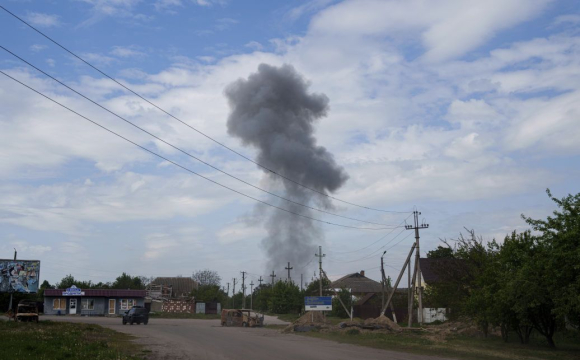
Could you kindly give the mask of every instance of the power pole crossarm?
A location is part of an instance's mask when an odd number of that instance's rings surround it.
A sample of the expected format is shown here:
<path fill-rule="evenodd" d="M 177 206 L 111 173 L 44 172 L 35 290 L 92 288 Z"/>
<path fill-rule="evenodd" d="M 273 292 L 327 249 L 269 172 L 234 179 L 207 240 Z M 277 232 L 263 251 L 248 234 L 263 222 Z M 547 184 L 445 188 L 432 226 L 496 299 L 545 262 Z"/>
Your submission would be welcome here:
<path fill-rule="evenodd" d="M 290 267 L 290 262 L 288 262 L 288 266 L 285 268 L 288 272 L 288 276 L 287 278 L 288 282 L 291 282 L 290 270 L 294 269 L 292 268 L 294 267 Z"/>
<path fill-rule="evenodd" d="M 274 271 L 273 270 L 271 276 L 270 274 L 271 280 L 272 287 L 274 284 L 274 279 L 276 276 Z"/>

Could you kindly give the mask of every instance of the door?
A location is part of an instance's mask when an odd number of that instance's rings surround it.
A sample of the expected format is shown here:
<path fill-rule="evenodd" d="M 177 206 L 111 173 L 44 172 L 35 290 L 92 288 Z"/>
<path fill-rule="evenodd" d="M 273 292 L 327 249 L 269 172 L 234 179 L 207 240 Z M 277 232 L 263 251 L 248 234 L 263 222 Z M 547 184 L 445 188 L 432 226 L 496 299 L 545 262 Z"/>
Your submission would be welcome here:
<path fill-rule="evenodd" d="M 109 299 L 109 310 L 108 312 L 110 315 L 114 315 L 116 313 L 115 304 L 116 303 L 115 299 Z"/>
<path fill-rule="evenodd" d="M 73 298 L 71 298 L 69 302 L 69 314 L 76 314 L 77 306 L 77 299 Z"/>

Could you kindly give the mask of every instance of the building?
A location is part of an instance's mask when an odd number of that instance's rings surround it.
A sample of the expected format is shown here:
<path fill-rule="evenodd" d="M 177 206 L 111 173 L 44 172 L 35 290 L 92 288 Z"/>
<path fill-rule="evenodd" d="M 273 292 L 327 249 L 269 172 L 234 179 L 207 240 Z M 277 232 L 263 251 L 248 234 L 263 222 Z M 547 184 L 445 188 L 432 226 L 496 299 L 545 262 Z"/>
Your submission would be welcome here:
<path fill-rule="evenodd" d="M 381 283 L 365 277 L 365 272 L 361 271 L 360 273 L 353 273 L 345 276 L 337 280 L 332 282 L 328 287 L 332 289 L 339 289 L 343 288 L 352 290 L 352 296 L 363 296 L 370 293 L 379 293 L 382 291 L 382 287 Z"/>
<path fill-rule="evenodd" d="M 149 286 L 149 296 L 154 299 L 162 298 L 165 299 L 184 299 L 191 298 L 191 294 L 198 286 L 197 282 L 188 277 L 156 277 Z"/>
<path fill-rule="evenodd" d="M 63 289 L 46 289 L 44 292 L 44 314 L 49 315 L 63 315 L 67 314 L 74 315 L 105 316 L 111 316 L 120 315 L 134 306 L 144 306 L 145 290 L 98 289 L 80 289 L 73 285 L 71 288 Z"/>

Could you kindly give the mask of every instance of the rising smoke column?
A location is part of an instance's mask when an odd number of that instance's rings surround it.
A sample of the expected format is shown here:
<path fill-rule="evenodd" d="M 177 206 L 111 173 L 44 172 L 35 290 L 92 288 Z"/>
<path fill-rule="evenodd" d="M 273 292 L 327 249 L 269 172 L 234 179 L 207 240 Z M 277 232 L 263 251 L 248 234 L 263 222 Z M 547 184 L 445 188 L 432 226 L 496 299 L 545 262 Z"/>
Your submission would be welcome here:
<path fill-rule="evenodd" d="M 258 72 L 250 75 L 247 79 L 240 79 L 229 85 L 225 91 L 231 110 L 227 125 L 229 134 L 241 139 L 244 145 L 258 149 L 257 162 L 274 171 L 320 192 L 333 192 L 343 185 L 348 177 L 342 168 L 336 164 L 332 155 L 323 147 L 316 145 L 313 123 L 327 114 L 329 98 L 325 95 L 308 93 L 309 84 L 289 65 L 278 67 L 262 64 L 258 68 Z M 262 242 L 268 256 L 267 271 L 275 270 L 280 280 L 286 278 L 286 272 L 281 273 L 289 260 L 295 270 L 313 258 L 322 235 L 320 226 L 312 220 L 262 206 L 257 206 L 257 211 L 268 218 L 264 222 L 268 235 Z M 282 187 L 284 197 L 303 204 L 316 203 L 316 206 L 328 208 L 332 206 L 329 199 L 264 170 L 264 176 L 271 187 Z M 268 199 L 281 207 L 307 216 L 320 217 L 309 209 L 278 199 Z M 295 281 L 300 275 L 293 272 Z"/>

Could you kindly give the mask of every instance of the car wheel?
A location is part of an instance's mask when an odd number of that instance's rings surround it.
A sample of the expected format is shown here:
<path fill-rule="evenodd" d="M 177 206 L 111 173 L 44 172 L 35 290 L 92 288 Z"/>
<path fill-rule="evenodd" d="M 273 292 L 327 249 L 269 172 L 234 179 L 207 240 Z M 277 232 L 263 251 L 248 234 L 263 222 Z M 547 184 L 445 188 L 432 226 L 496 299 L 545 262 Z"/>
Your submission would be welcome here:
<path fill-rule="evenodd" d="M 133 325 L 133 323 L 134 323 L 132 319 L 129 321 L 130 326 L 131 325 Z"/>
<path fill-rule="evenodd" d="M 146 325 L 148 324 L 148 321 L 144 321 L 143 324 Z"/>

